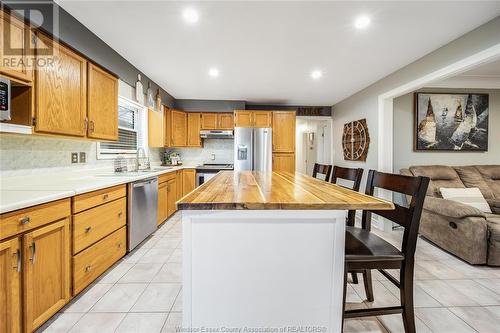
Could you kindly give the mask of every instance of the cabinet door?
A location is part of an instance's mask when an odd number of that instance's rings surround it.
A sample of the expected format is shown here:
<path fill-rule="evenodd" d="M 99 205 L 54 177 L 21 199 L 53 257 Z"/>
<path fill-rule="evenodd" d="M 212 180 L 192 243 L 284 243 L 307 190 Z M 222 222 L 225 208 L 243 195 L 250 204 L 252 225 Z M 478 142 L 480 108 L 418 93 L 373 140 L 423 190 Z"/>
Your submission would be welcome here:
<path fill-rule="evenodd" d="M 169 108 L 165 106 L 163 107 L 164 111 L 164 122 L 163 126 L 164 130 L 164 147 L 171 147 L 172 133 L 172 109 Z"/>
<path fill-rule="evenodd" d="M 196 170 L 194 169 L 184 169 L 183 172 L 183 189 L 182 196 L 186 195 L 195 189 L 196 179 Z"/>
<path fill-rule="evenodd" d="M 253 126 L 259 128 L 267 128 L 271 127 L 272 118 L 271 113 L 270 111 L 254 111 L 253 114 Z"/>
<path fill-rule="evenodd" d="M 31 332 L 41 325 L 67 303 L 70 297 L 70 261 L 69 218 L 62 220 L 36 230 L 23 236 L 23 258 L 24 286 L 23 290 L 24 300 L 24 322 L 26 331 Z"/>
<path fill-rule="evenodd" d="M 176 210 L 176 204 L 175 206 L 177 195 L 177 183 L 175 178 L 168 181 L 167 182 L 167 216 L 170 217 Z"/>
<path fill-rule="evenodd" d="M 176 201 L 183 197 L 183 170 L 177 170 L 176 173 L 176 186 L 177 184 L 176 193 Z"/>
<path fill-rule="evenodd" d="M 167 183 L 165 182 L 158 185 L 158 211 L 157 213 L 158 217 L 157 222 L 158 226 L 160 224 L 166 219 L 167 215 Z"/>
<path fill-rule="evenodd" d="M 85 136 L 86 132 L 86 126 L 85 121 L 87 109 L 86 104 L 86 75 L 87 73 L 86 68 L 87 64 L 86 60 L 67 48 L 54 42 L 42 35 L 38 33 L 39 41 L 37 44 L 37 49 L 40 43 L 47 45 L 53 44 L 53 49 L 54 55 L 52 65 L 38 66 L 36 72 L 36 82 L 35 86 L 36 90 L 36 123 L 35 130 L 38 132 L 69 135 L 76 136 Z"/>
<path fill-rule="evenodd" d="M 234 114 L 235 119 L 235 123 L 234 121 L 236 127 L 253 127 L 253 118 L 252 114 L 254 114 L 250 111 L 236 111 Z"/>
<path fill-rule="evenodd" d="M 218 129 L 225 130 L 230 130 L 234 128 L 234 117 L 233 113 L 219 113 L 218 115 L 217 113 L 218 123 Z"/>
<path fill-rule="evenodd" d="M 217 114 L 215 113 L 202 113 L 202 118 L 201 129 L 210 130 L 212 130 L 217 129 L 218 121 Z"/>
<path fill-rule="evenodd" d="M 20 285 L 21 255 L 18 237 L 11 240 L 0 242 L 0 328 L 0 332 L 13 333 L 21 332 L 21 319 L 20 296 L 21 298 Z"/>
<path fill-rule="evenodd" d="M 200 128 L 201 130 L 201 113 L 194 113 L 188 112 L 187 115 L 187 146 L 190 147 L 201 147 Z"/>
<path fill-rule="evenodd" d="M 281 111 L 273 111 L 272 114 L 272 118 L 273 130 L 272 134 L 273 148 L 273 152 L 288 152 L 292 153 L 295 152 L 295 112 Z"/>
<path fill-rule="evenodd" d="M 33 71 L 26 65 L 29 64 L 28 54 L 29 50 L 26 49 L 27 42 L 31 36 L 30 28 L 21 20 L 0 10 L 0 73 L 31 83 L 33 79 Z M 20 49 L 20 54 L 13 54 L 13 51 L 8 51 L 9 49 L 14 50 L 18 53 Z"/>
<path fill-rule="evenodd" d="M 164 134 L 165 125 L 164 127 L 164 114 L 163 110 L 159 111 L 151 110 L 153 109 L 148 109 L 148 145 L 151 147 L 164 147 L 165 143 Z"/>
<path fill-rule="evenodd" d="M 282 172 L 289 172 L 294 173 L 295 171 L 295 154 L 291 153 L 273 153 L 272 167 L 273 171 Z"/>
<path fill-rule="evenodd" d="M 172 127 L 171 125 L 172 131 L 172 141 L 171 143 L 173 147 L 183 147 L 187 145 L 187 114 L 184 112 L 176 110 L 171 110 Z"/>
<path fill-rule="evenodd" d="M 95 139 L 108 140 L 118 140 L 118 80 L 114 76 L 94 65 L 89 63 L 88 66 L 87 106 L 88 118 L 88 137 Z"/>

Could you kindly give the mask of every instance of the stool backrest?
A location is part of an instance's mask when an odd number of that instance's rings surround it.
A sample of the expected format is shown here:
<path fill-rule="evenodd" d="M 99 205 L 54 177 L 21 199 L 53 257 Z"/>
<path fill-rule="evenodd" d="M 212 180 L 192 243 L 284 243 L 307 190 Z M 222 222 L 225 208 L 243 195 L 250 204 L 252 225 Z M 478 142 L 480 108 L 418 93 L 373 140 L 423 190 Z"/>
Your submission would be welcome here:
<path fill-rule="evenodd" d="M 373 196 L 375 188 L 401 193 L 411 197 L 411 201 L 408 207 L 404 207 L 394 203 L 395 209 L 383 211 L 381 210 L 364 210 L 362 218 L 362 229 L 371 230 L 371 215 L 372 213 L 383 217 L 403 227 L 404 231 L 401 250 L 405 255 L 405 259 L 409 254 L 412 259 L 415 250 L 423 205 L 430 179 L 427 177 L 416 177 L 378 172 L 374 170 L 370 170 L 368 176 L 365 193 Z"/>
<path fill-rule="evenodd" d="M 336 184 L 338 179 L 348 180 L 353 182 L 353 186 L 351 189 L 355 191 L 359 191 L 363 173 L 363 168 L 349 168 L 334 166 L 332 175 L 331 182 L 332 183 Z M 355 222 L 355 218 L 356 210 L 348 210 L 347 222 L 346 220 L 348 226 L 354 226 Z"/>
<path fill-rule="evenodd" d="M 327 165 L 315 163 L 312 176 L 313 178 L 317 178 L 318 173 L 319 174 L 321 174 L 325 175 L 325 179 L 324 180 L 328 182 L 330 179 L 331 174 L 332 170 L 332 165 Z"/>

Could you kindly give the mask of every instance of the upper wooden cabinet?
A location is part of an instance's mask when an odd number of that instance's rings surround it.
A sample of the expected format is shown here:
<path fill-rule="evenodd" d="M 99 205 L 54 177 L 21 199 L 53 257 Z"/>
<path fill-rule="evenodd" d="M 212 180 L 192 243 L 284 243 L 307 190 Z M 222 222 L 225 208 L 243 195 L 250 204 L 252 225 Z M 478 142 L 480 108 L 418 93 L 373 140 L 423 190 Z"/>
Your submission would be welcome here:
<path fill-rule="evenodd" d="M 165 147 L 165 136 L 164 115 L 164 111 L 156 111 L 149 108 L 148 111 L 148 145 L 151 147 Z"/>
<path fill-rule="evenodd" d="M 109 140 L 118 140 L 118 82 L 117 78 L 105 71 L 90 63 L 88 65 L 88 93 L 87 98 L 88 132 L 87 136 L 94 139 Z M 163 116 L 160 124 L 161 127 L 163 123 Z"/>
<path fill-rule="evenodd" d="M 182 147 L 187 145 L 187 116 L 186 112 L 176 110 L 172 110 L 171 113 L 172 124 L 171 125 L 171 146 L 176 147 Z"/>
<path fill-rule="evenodd" d="M 31 83 L 33 79 L 33 71 L 26 65 L 30 64 L 28 57 L 30 50 L 26 49 L 27 45 L 31 45 L 31 32 L 29 26 L 25 25 L 23 21 L 0 10 L 0 31 L 1 35 L 0 42 L 0 73 L 10 77 Z M 15 54 L 11 51 L 20 52 L 20 54 Z"/>
<path fill-rule="evenodd" d="M 24 295 L 24 319 L 25 331 L 32 332 L 64 306 L 70 298 L 70 254 L 69 217 L 31 232 L 23 236 L 23 243 Z"/>
<path fill-rule="evenodd" d="M 272 137 L 273 152 L 286 152 L 291 153 L 295 152 L 296 120 L 296 115 L 294 111 L 272 111 L 272 122 L 273 126 Z"/>
<path fill-rule="evenodd" d="M 21 332 L 21 305 L 20 301 L 21 293 L 21 287 L 20 283 L 21 279 L 21 253 L 19 243 L 19 238 L 15 238 L 7 241 L 0 242 L 0 301 L 2 305 L 0 308 L 0 332 L 16 333 Z"/>
<path fill-rule="evenodd" d="M 201 113 L 197 113 L 187 112 L 187 147 L 202 147 L 201 137 L 200 139 L 201 121 L 202 117 Z"/>
<path fill-rule="evenodd" d="M 40 42 L 48 45 L 52 44 L 54 54 L 53 61 L 50 65 L 38 66 L 36 72 L 36 82 L 35 86 L 36 90 L 35 98 L 36 122 L 35 130 L 39 132 L 55 134 L 61 134 L 77 136 L 85 136 L 86 132 L 86 125 L 85 121 L 87 110 L 86 106 L 87 88 L 87 62 L 85 59 L 69 49 L 53 41 L 42 34 L 38 34 L 37 48 Z"/>
<path fill-rule="evenodd" d="M 202 113 L 201 129 L 206 130 L 213 130 L 217 129 L 218 125 L 218 121 L 217 114 L 215 113 Z"/>
<path fill-rule="evenodd" d="M 218 123 L 217 129 L 226 130 L 230 130 L 234 128 L 234 114 L 232 113 L 218 113 L 217 116 L 217 125 Z"/>
<path fill-rule="evenodd" d="M 247 110 L 243 111 L 235 111 L 235 127 L 249 127 L 264 128 L 271 127 L 272 121 L 271 111 L 250 111 Z"/>

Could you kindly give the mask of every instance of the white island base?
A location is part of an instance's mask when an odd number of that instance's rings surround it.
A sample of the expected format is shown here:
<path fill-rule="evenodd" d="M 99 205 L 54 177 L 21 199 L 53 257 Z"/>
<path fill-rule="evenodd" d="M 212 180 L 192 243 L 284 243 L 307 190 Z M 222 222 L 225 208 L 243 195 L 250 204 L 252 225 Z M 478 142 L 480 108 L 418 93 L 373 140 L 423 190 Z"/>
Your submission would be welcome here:
<path fill-rule="evenodd" d="M 345 222 L 346 212 L 341 210 L 183 210 L 182 214 L 183 234 L 183 331 L 199 332 L 203 329 L 215 329 L 238 332 L 341 332 L 342 320 Z"/>

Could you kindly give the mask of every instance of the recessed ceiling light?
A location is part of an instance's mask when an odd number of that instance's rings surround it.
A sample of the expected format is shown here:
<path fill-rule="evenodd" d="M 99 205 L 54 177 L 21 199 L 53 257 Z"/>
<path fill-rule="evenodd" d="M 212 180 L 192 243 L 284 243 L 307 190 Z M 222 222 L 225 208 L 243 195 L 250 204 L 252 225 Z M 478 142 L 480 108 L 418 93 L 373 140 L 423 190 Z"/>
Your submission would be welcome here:
<path fill-rule="evenodd" d="M 368 16 L 364 15 L 357 17 L 354 23 L 354 24 L 357 29 L 363 29 L 369 26 L 371 22 L 371 20 Z"/>
<path fill-rule="evenodd" d="M 319 70 L 313 70 L 311 73 L 311 77 L 314 79 L 318 79 L 322 77 L 322 72 Z"/>
<path fill-rule="evenodd" d="M 219 76 L 219 74 L 220 74 L 218 69 L 214 67 L 212 67 L 211 69 L 210 67 L 208 74 L 210 75 L 208 76 L 214 77 L 214 78 Z"/>
<path fill-rule="evenodd" d="M 199 20 L 199 16 L 197 11 L 195 9 L 191 8 L 186 8 L 183 12 L 183 16 L 184 20 L 188 23 L 194 24 L 195 23 Z"/>

